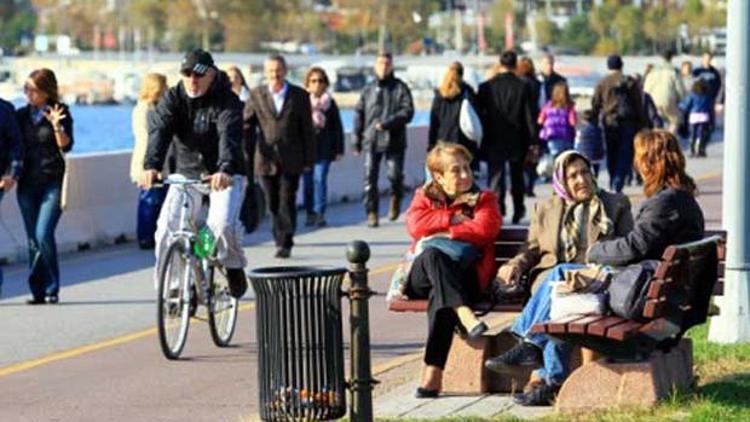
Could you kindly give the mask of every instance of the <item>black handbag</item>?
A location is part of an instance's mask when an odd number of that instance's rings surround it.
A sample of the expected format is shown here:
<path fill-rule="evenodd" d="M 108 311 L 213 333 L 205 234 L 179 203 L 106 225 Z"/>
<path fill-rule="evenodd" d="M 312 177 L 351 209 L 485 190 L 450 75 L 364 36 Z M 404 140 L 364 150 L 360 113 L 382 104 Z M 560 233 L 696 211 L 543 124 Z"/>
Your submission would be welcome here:
<path fill-rule="evenodd" d="M 620 317 L 642 322 L 644 321 L 643 312 L 651 280 L 660 262 L 659 260 L 646 260 L 635 264 L 631 264 L 615 274 L 608 289 L 609 297 L 609 307 L 613 313 Z"/>

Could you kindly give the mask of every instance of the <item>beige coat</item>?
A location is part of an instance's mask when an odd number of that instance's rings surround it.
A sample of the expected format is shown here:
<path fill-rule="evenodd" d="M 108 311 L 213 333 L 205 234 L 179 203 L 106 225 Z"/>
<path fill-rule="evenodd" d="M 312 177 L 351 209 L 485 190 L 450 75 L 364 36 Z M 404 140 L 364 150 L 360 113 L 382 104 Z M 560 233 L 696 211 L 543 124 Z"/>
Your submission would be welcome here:
<path fill-rule="evenodd" d="M 516 266 L 522 274 L 528 273 L 533 287 L 546 276 L 549 270 L 561 262 L 559 258 L 559 242 L 564 206 L 563 200 L 556 196 L 543 202 L 537 203 L 531 217 L 526 249 L 510 260 L 507 264 Z M 614 231 L 606 235 L 602 234 L 598 225 L 587 224 L 587 246 L 602 240 L 607 240 L 623 236 L 630 232 L 633 227 L 633 218 L 629 199 L 625 195 L 600 191 L 599 196 L 603 204 L 605 213 L 612 221 L 614 225 Z M 578 256 L 583 257 L 585 252 Z"/>
<path fill-rule="evenodd" d="M 139 100 L 133 110 L 132 115 L 132 130 L 134 138 L 134 145 L 132 153 L 130 169 L 130 177 L 133 183 L 137 183 L 143 168 L 144 160 L 148 143 L 148 137 L 147 114 L 150 107 L 145 101 Z"/>
<path fill-rule="evenodd" d="M 678 107 L 679 102 L 685 97 L 685 89 L 676 69 L 669 63 L 662 60 L 662 63 L 656 66 L 649 72 L 644 81 L 644 91 L 648 93 L 652 98 L 658 110 L 659 114 L 670 122 L 670 125 L 677 125 L 681 118 L 681 112 Z"/>

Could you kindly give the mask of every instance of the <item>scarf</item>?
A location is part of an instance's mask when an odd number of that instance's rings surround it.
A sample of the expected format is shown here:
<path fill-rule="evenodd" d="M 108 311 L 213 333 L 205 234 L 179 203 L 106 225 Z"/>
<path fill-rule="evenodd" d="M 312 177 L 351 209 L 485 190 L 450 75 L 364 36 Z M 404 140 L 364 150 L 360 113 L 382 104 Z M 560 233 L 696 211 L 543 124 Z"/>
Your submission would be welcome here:
<path fill-rule="evenodd" d="M 49 107 L 45 105 L 41 107 L 30 106 L 30 115 L 33 125 L 37 125 L 45 119 L 45 113 Z"/>
<path fill-rule="evenodd" d="M 601 191 L 594 185 L 595 193 L 589 201 L 575 202 L 567 191 L 564 168 L 575 159 L 581 158 L 590 166 L 589 161 L 582 155 L 574 151 L 566 151 L 558 156 L 555 161 L 552 184 L 555 194 L 564 201 L 565 209 L 563 215 L 560 239 L 561 255 L 565 262 L 573 262 L 577 256 L 581 245 L 581 239 L 585 234 L 586 223 L 599 227 L 601 233 L 605 235 L 610 233 L 613 229 L 613 223 L 606 214 L 602 203 L 599 197 Z"/>
<path fill-rule="evenodd" d="M 327 92 L 319 97 L 317 97 L 311 94 L 310 99 L 312 110 L 312 117 L 313 123 L 316 128 L 320 129 L 324 128 L 326 123 L 326 119 L 325 112 L 330 108 L 331 104 L 331 96 Z"/>

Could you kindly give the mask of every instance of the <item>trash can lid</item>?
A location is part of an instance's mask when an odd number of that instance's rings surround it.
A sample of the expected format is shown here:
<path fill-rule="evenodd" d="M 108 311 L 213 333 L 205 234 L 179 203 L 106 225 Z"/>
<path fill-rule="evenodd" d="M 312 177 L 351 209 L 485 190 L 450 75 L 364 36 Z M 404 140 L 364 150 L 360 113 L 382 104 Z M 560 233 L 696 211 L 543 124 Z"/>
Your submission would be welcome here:
<path fill-rule="evenodd" d="M 339 275 L 344 273 L 348 270 L 342 267 L 324 266 L 274 266 L 272 267 L 266 267 L 256 268 L 247 272 L 247 276 L 251 278 L 279 278 L 302 277 L 315 277 L 335 275 Z"/>

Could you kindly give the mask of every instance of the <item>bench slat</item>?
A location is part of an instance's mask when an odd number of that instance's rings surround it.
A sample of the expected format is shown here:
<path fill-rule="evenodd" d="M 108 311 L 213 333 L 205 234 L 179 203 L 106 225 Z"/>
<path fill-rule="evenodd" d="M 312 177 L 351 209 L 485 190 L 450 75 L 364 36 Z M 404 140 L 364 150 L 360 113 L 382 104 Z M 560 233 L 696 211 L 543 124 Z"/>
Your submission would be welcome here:
<path fill-rule="evenodd" d="M 644 324 L 632 321 L 630 321 L 617 325 L 608 329 L 606 336 L 613 339 L 621 341 L 625 340 L 634 334 L 636 334 L 643 325 Z"/>
<path fill-rule="evenodd" d="M 608 317 L 601 315 L 591 315 L 577 321 L 573 324 L 568 324 L 568 333 L 586 334 L 588 327 L 591 323 L 598 322 Z"/>
<path fill-rule="evenodd" d="M 568 324 L 574 323 L 579 320 L 586 318 L 586 315 L 572 315 L 556 321 L 551 321 L 546 324 L 546 332 L 551 333 L 566 333 Z"/>
<path fill-rule="evenodd" d="M 587 334 L 592 335 L 604 337 L 606 334 L 607 329 L 623 322 L 628 321 L 620 317 L 612 316 L 603 319 L 594 323 L 589 324 L 587 328 Z"/>
<path fill-rule="evenodd" d="M 645 304 L 643 314 L 647 318 L 656 318 L 662 316 L 666 307 L 668 303 L 666 300 L 656 299 L 648 299 Z"/>

